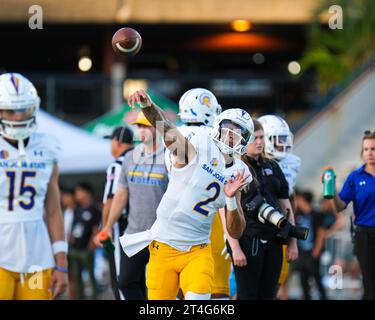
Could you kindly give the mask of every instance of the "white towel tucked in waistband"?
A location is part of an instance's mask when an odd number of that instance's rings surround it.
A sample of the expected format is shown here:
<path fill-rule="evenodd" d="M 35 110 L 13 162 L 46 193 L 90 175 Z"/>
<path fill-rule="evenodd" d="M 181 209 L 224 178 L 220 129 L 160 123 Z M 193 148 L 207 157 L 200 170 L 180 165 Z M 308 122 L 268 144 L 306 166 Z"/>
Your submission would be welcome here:
<path fill-rule="evenodd" d="M 131 234 L 125 234 L 119 238 L 120 240 L 121 245 L 124 251 L 128 257 L 131 257 L 139 252 L 146 247 L 154 240 L 154 236 L 152 231 L 151 230 L 147 230 L 142 232 Z"/>

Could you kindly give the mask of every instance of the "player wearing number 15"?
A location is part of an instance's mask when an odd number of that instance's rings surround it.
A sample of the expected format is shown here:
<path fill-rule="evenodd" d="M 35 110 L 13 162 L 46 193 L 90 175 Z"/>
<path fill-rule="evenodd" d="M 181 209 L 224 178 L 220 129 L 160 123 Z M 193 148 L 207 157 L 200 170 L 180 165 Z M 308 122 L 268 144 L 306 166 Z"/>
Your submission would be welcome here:
<path fill-rule="evenodd" d="M 35 132 L 36 128 L 36 116 L 40 101 L 35 88 L 31 82 L 20 74 L 8 73 L 0 76 L 0 299 L 15 299 L 19 300 L 28 299 L 48 299 L 57 297 L 65 290 L 67 282 L 67 264 L 66 255 L 67 247 L 64 237 L 63 218 L 59 203 L 58 174 L 57 160 L 58 144 L 51 136 Z M 45 213 L 46 225 L 43 218 Z"/>
<path fill-rule="evenodd" d="M 156 106 L 144 91 L 138 90 L 127 100 L 131 107 L 141 106 L 142 111 L 151 124 L 162 134 L 166 146 L 171 152 L 171 169 L 168 187 L 157 209 L 157 218 L 150 230 L 134 234 L 125 234 L 120 240 L 126 254 L 131 257 L 149 244 L 150 258 L 146 275 L 146 282 L 148 290 L 148 298 L 160 300 L 175 299 L 180 286 L 186 299 L 210 299 L 214 268 L 209 238 L 213 219 L 218 208 L 226 206 L 227 228 L 230 235 L 236 238 L 241 236 L 245 226 L 245 220 L 239 202 L 240 189 L 252 181 L 247 167 L 239 158 L 246 150 L 247 145 L 253 138 L 253 123 L 249 114 L 241 109 L 229 109 L 220 114 L 215 120 L 211 135 L 201 136 L 197 139 L 186 137 L 166 118 L 162 110 Z"/>

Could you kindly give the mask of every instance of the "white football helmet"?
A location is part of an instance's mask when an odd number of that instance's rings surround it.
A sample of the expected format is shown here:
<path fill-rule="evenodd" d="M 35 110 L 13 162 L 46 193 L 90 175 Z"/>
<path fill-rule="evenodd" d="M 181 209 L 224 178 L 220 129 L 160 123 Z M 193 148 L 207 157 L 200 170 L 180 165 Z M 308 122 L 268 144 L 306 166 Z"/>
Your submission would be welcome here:
<path fill-rule="evenodd" d="M 215 118 L 213 127 L 211 130 L 211 136 L 219 148 L 223 153 L 230 154 L 237 153 L 241 155 L 245 154 L 247 149 L 248 144 L 254 142 L 254 125 L 250 115 L 245 110 L 238 108 L 232 108 L 224 111 L 219 115 Z M 230 135 L 239 139 L 235 141 L 233 146 L 228 145 L 226 142 L 229 136 Z M 228 127 L 229 123 L 231 125 Z"/>
<path fill-rule="evenodd" d="M 189 90 L 182 95 L 179 101 L 179 115 L 182 122 L 187 123 L 200 123 L 207 126 L 212 126 L 216 115 L 220 114 L 222 109 L 215 96 L 212 92 L 206 89 L 200 88 L 195 88 Z"/>
<path fill-rule="evenodd" d="M 5 73 L 0 76 L 0 134 L 6 138 L 19 141 L 28 138 L 36 129 L 36 115 L 40 105 L 40 99 L 34 86 L 27 78 L 17 73 Z M 22 114 L 26 115 L 22 121 L 9 120 L 3 119 L 3 114 L 6 110 L 15 114 Z"/>
<path fill-rule="evenodd" d="M 285 120 L 278 116 L 272 115 L 265 115 L 258 119 L 262 125 L 264 130 L 265 142 L 265 153 L 278 160 L 284 159 L 287 155 L 287 154 L 292 152 L 293 144 L 293 135 L 289 128 L 289 127 Z"/>

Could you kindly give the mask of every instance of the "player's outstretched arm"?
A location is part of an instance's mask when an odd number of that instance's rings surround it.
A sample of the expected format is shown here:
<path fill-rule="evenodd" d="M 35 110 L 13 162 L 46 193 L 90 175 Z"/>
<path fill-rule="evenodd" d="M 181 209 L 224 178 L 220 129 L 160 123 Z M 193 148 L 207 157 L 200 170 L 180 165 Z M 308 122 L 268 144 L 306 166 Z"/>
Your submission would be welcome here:
<path fill-rule="evenodd" d="M 128 98 L 128 103 L 132 108 L 136 108 L 137 103 L 141 108 L 143 113 L 148 120 L 158 131 L 162 135 L 166 146 L 173 154 L 177 158 L 173 165 L 178 168 L 182 168 L 193 160 L 196 154 L 196 151 L 194 147 L 181 133 L 177 128 L 166 116 L 162 109 L 157 106 L 143 90 L 138 90 Z"/>
<path fill-rule="evenodd" d="M 246 266 L 247 264 L 247 259 L 241 248 L 238 240 L 231 237 L 228 232 L 226 226 L 225 208 L 220 208 L 219 210 L 219 214 L 222 224 L 224 230 L 225 236 L 229 243 L 230 247 L 232 251 L 232 260 L 234 265 L 240 267 Z M 225 250 L 222 251 L 226 253 L 226 244 L 225 246 Z"/>
<path fill-rule="evenodd" d="M 62 248 L 65 242 L 64 225 L 63 215 L 60 204 L 60 194 L 58 184 L 58 165 L 55 163 L 48 187 L 45 203 L 46 218 L 46 222 L 52 244 L 54 249 L 56 265 L 57 269 L 53 273 L 51 286 L 50 290 L 52 291 L 53 299 L 58 297 L 66 290 L 68 281 L 66 270 L 68 266 L 66 254 L 67 248 Z"/>
<path fill-rule="evenodd" d="M 243 212 L 240 206 L 240 193 L 238 192 L 235 197 L 236 205 L 237 207 L 234 209 L 229 209 L 227 204 L 225 217 L 226 219 L 226 226 L 228 233 L 231 237 L 235 239 L 239 239 L 241 237 L 246 225 L 246 222 L 244 217 Z"/>
<path fill-rule="evenodd" d="M 250 174 L 245 177 L 244 174 L 245 170 L 242 170 L 242 173 L 238 172 L 234 180 L 229 180 L 224 187 L 224 190 L 226 198 L 226 213 L 225 218 L 226 222 L 226 226 L 228 233 L 232 238 L 237 239 L 241 237 L 244 230 L 246 226 L 246 222 L 241 206 L 240 198 L 241 194 L 239 190 L 247 184 Z"/>

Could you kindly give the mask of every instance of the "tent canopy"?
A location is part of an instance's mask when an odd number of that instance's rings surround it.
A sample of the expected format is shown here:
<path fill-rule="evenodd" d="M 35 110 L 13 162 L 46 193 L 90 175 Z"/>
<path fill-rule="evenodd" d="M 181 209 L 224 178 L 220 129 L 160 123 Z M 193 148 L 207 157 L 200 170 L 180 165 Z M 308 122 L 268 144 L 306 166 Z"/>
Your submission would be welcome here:
<path fill-rule="evenodd" d="M 85 125 L 84 128 L 88 131 L 100 137 L 111 134 L 114 127 L 125 124 L 125 123 L 129 124 L 136 119 L 139 110 L 132 110 L 128 104 L 124 103 L 121 109 L 109 112 Z M 175 102 L 159 95 L 156 95 L 153 91 L 148 90 L 147 92 L 155 103 L 157 105 L 165 111 L 169 119 L 173 121 L 177 121 L 178 106 Z M 134 139 L 137 139 L 136 135 Z"/>
<path fill-rule="evenodd" d="M 38 132 L 42 132 L 52 134 L 59 140 L 61 148 L 59 163 L 59 171 L 64 174 L 81 173 L 103 172 L 113 160 L 113 158 L 110 152 L 110 141 L 95 136 L 80 128 L 55 117 L 40 109 L 37 118 Z"/>
<path fill-rule="evenodd" d="M 113 160 L 110 150 L 110 142 L 102 138 L 105 135 L 111 134 L 114 127 L 120 125 L 134 121 L 137 115 L 137 111 L 134 111 L 125 103 L 121 109 L 114 112 L 110 112 L 87 124 L 83 129 L 62 120 L 40 109 L 37 117 L 38 131 L 48 133 L 53 135 L 60 141 L 61 151 L 59 161 L 59 169 L 62 174 L 72 174 L 85 173 L 104 172 L 108 166 Z M 158 96 L 152 92 L 148 91 L 149 95 L 157 105 L 164 109 L 172 120 L 177 120 L 178 105 L 172 101 L 163 97 Z"/>

